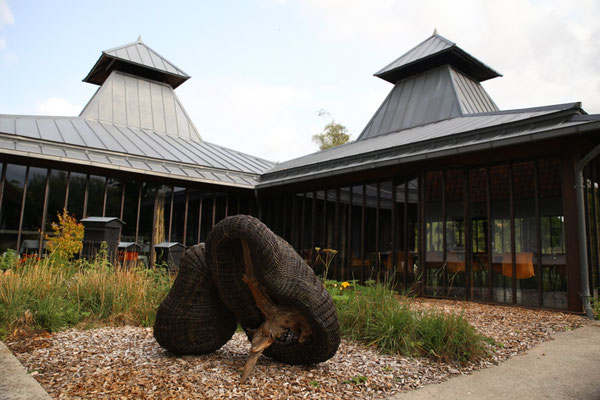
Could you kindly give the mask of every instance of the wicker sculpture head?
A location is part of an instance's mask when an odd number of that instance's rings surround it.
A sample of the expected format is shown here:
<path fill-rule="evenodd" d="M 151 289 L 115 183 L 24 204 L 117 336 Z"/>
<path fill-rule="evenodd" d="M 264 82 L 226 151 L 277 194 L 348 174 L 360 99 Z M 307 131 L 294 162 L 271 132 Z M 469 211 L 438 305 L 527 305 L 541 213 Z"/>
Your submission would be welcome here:
<path fill-rule="evenodd" d="M 241 324 L 252 343 L 252 348 L 242 376 L 242 382 L 247 379 L 261 353 L 285 363 L 294 364 L 310 364 L 325 361 L 334 355 L 340 343 L 339 325 L 332 299 L 312 270 L 287 242 L 276 235 L 257 219 L 250 216 L 238 215 L 223 220 L 213 227 L 206 240 L 206 256 L 200 244 L 186 252 L 180 266 L 180 271 L 171 291 L 158 310 L 154 331 L 157 341 L 168 350 L 178 354 L 195 354 L 211 352 L 219 348 L 232 337 L 237 321 Z"/>

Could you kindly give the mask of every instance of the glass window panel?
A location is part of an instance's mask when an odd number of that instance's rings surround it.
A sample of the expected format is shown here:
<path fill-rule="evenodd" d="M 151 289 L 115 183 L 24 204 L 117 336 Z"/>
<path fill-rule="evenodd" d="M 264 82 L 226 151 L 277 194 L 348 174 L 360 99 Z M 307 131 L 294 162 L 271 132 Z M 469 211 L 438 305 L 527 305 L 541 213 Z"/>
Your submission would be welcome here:
<path fill-rule="evenodd" d="M 408 236 L 408 242 L 409 246 L 408 251 L 407 275 L 408 285 L 410 286 L 416 283 L 418 278 L 419 254 L 419 209 L 418 204 L 419 182 L 418 178 L 413 178 L 408 180 L 407 195 L 407 214 Z"/>
<path fill-rule="evenodd" d="M 461 298 L 465 298 L 466 271 L 465 254 L 465 242 L 464 191 L 465 187 L 463 170 L 454 169 L 446 171 L 445 186 L 446 216 L 446 269 L 447 295 L 452 297 Z"/>
<path fill-rule="evenodd" d="M 536 307 L 539 303 L 535 266 L 537 262 L 537 242 L 536 225 L 534 165 L 533 161 L 513 163 L 513 190 L 515 237 L 516 287 L 517 304 Z"/>
<path fill-rule="evenodd" d="M 349 229 L 348 216 L 349 218 L 350 196 L 351 188 L 347 187 L 343 188 L 340 188 L 339 193 L 338 228 L 338 252 L 337 257 L 339 257 L 338 264 L 340 271 L 340 280 L 345 280 L 350 279 L 351 274 L 348 268 L 348 257 Z"/>
<path fill-rule="evenodd" d="M 405 227 L 406 223 L 405 216 L 405 203 L 406 197 L 404 180 L 402 180 L 395 186 L 395 226 L 393 227 L 395 234 L 395 242 L 394 247 L 396 251 L 396 281 L 399 282 L 399 288 L 405 291 L 406 273 L 407 269 L 406 264 L 405 233 Z"/>
<path fill-rule="evenodd" d="M 443 188 L 442 171 L 432 171 L 426 173 L 424 182 L 426 242 L 425 277 L 425 294 L 435 296 L 444 295 L 443 269 L 444 265 L 443 242 L 443 218 L 442 211 L 443 205 L 442 200 Z"/>
<path fill-rule="evenodd" d="M 122 235 L 121 240 L 125 242 L 134 242 L 135 240 L 138 209 L 138 201 L 140 186 L 140 182 L 128 180 L 124 184 L 125 196 L 123 210 L 123 220 L 125 223 L 122 229 Z"/>
<path fill-rule="evenodd" d="M 79 220 L 83 217 L 83 210 L 85 191 L 86 181 L 87 175 L 82 173 L 75 172 L 71 172 L 70 176 L 69 185 L 68 202 L 67 209 L 70 214 L 75 216 L 76 219 Z"/>
<path fill-rule="evenodd" d="M 560 168 L 560 161 L 551 159 L 539 160 L 538 180 L 539 185 L 541 228 L 542 262 L 542 298 L 543 306 L 548 308 L 567 309 L 567 284 L 566 253 L 564 239 L 564 222 Z"/>
<path fill-rule="evenodd" d="M 176 242 L 183 243 L 185 216 L 186 192 L 186 188 L 182 187 L 174 187 L 173 203 L 173 219 L 171 225 L 171 235 L 170 242 Z"/>
<path fill-rule="evenodd" d="M 352 186 L 352 200 L 351 241 L 350 260 L 351 270 L 351 278 L 359 280 L 363 278 L 363 273 L 361 252 L 362 240 L 362 230 L 363 228 L 362 223 L 363 189 L 362 185 Z"/>
<path fill-rule="evenodd" d="M 379 188 L 379 242 L 378 254 L 381 276 L 379 278 L 388 283 L 393 276 L 395 270 L 395 266 L 393 260 L 391 237 L 392 237 L 392 181 L 381 181 Z"/>
<path fill-rule="evenodd" d="M 209 192 L 202 192 L 202 206 L 201 235 L 200 242 L 203 242 L 206 238 L 212 227 L 212 219 L 213 199 L 214 201 L 213 193 Z"/>
<path fill-rule="evenodd" d="M 90 175 L 88 190 L 88 195 L 87 216 L 102 216 L 102 211 L 104 199 L 104 189 L 106 178 L 102 176 Z"/>
<path fill-rule="evenodd" d="M 373 183 L 365 185 L 365 194 L 366 198 L 365 205 L 365 219 L 364 234 L 363 238 L 364 242 L 364 280 L 373 280 L 377 278 L 376 273 L 377 247 L 376 248 L 377 228 L 377 184 Z"/>
<path fill-rule="evenodd" d="M 301 253 L 304 260 L 310 265 L 311 261 L 312 250 L 312 228 L 313 218 L 312 214 L 313 206 L 313 192 L 309 192 L 305 193 L 304 202 L 304 220 L 303 243 L 303 247 Z"/>
<path fill-rule="evenodd" d="M 107 183 L 107 196 L 106 203 L 105 216 L 110 217 L 120 217 L 121 213 L 122 187 L 122 181 L 111 178 L 108 178 Z"/>
<path fill-rule="evenodd" d="M 0 208 L 0 249 L 3 251 L 9 248 L 16 249 L 17 239 L 22 202 L 23 191 L 27 167 L 22 165 L 6 164 L 6 178 L 4 186 L 2 204 Z"/>
<path fill-rule="evenodd" d="M 67 171 L 55 170 L 51 170 L 50 185 L 48 197 L 47 215 L 45 231 L 47 232 L 51 231 L 51 222 L 58 222 L 58 214 L 62 213 L 65 206 L 65 198 L 68 175 Z"/>
<path fill-rule="evenodd" d="M 489 300 L 489 292 L 488 279 L 489 279 L 488 237 L 487 186 L 487 172 L 485 168 L 477 168 L 469 171 L 469 210 L 471 234 L 471 252 L 472 256 L 471 263 L 471 298 L 475 300 Z"/>
<path fill-rule="evenodd" d="M 20 253 L 38 253 L 41 224 L 46 185 L 47 169 L 30 167 L 28 178 L 25 208 L 23 215 L 23 220 Z"/>
<path fill-rule="evenodd" d="M 227 193 L 217 192 L 216 195 L 216 211 L 215 224 L 225 218 L 226 214 L 226 209 Z"/>
<path fill-rule="evenodd" d="M 198 227 L 200 200 L 202 192 L 197 189 L 190 189 L 189 192 L 188 220 L 187 224 L 186 239 L 185 245 L 190 246 L 194 245 L 198 243 Z"/>
<path fill-rule="evenodd" d="M 499 165 L 490 168 L 490 180 L 492 231 L 492 251 L 493 263 L 492 267 L 493 273 L 493 300 L 502 303 L 512 303 L 512 257 L 510 235 L 511 228 L 510 215 L 510 165 Z"/>
<path fill-rule="evenodd" d="M 144 182 L 142 188 L 142 194 L 140 212 L 139 223 L 138 242 L 142 247 L 140 259 L 147 265 L 149 265 L 149 255 L 151 248 L 151 240 L 154 227 L 153 225 L 154 217 L 154 208 L 155 196 L 157 188 L 157 185 L 153 183 Z"/>

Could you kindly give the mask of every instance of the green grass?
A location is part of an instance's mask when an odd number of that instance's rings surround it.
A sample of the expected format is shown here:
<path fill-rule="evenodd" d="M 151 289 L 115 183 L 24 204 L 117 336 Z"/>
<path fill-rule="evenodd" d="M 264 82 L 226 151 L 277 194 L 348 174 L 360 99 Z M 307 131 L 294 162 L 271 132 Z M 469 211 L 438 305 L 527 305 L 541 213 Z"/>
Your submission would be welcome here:
<path fill-rule="evenodd" d="M 21 263 L 10 254 L 2 259 L 4 272 L 0 270 L 0 338 L 39 331 L 55 332 L 74 326 L 86 328 L 101 325 L 119 325 L 152 326 L 157 308 L 170 289 L 172 281 L 163 269 L 126 269 L 113 267 L 104 260 L 100 259 L 92 263 L 29 259 Z M 478 334 L 470 324 L 460 315 L 431 311 L 417 311 L 410 308 L 410 297 L 400 301 L 395 293 L 383 285 L 371 282 L 366 286 L 342 284 L 334 281 L 325 281 L 336 305 L 343 337 L 377 347 L 384 352 L 412 356 L 426 356 L 442 361 L 456 361 L 463 362 L 485 357 L 488 339 Z"/>
<path fill-rule="evenodd" d="M 0 273 L 0 339 L 13 334 L 23 334 L 38 331 L 47 331 L 54 332 L 81 324 L 87 326 L 128 324 L 142 326 L 149 326 L 153 324 L 157 307 L 169 291 L 172 281 L 163 270 L 114 268 L 101 259 L 93 263 L 79 262 L 54 262 L 50 260 L 39 260 L 32 259 L 22 264 L 14 263 L 8 272 Z"/>
<path fill-rule="evenodd" d="M 353 284 L 350 288 L 340 291 L 339 286 L 335 287 L 328 282 L 327 284 L 337 309 L 342 335 L 346 338 L 359 341 L 368 345 L 373 346 L 384 352 L 412 356 L 427 356 L 442 361 L 453 361 L 464 362 L 486 357 L 486 338 L 479 334 L 475 330 L 461 315 L 430 311 L 417 311 L 410 308 L 410 299 L 399 300 L 394 291 L 381 284 L 372 284 L 365 286 Z"/>

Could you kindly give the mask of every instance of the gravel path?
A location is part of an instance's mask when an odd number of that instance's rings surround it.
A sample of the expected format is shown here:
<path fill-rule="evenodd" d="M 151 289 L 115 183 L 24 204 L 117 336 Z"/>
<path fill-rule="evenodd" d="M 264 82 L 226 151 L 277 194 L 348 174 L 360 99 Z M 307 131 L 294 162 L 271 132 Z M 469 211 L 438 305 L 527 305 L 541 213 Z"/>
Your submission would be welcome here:
<path fill-rule="evenodd" d="M 403 390 L 408 390 L 444 380 L 453 375 L 464 374 L 502 361 L 548 339 L 555 332 L 578 327 L 587 323 L 583 317 L 567 314 L 444 300 L 416 299 L 413 306 L 461 313 L 481 332 L 499 343 L 490 359 L 466 365 L 456 365 L 440 363 L 424 358 L 411 358 L 379 354 L 372 349 L 343 340 L 337 355 L 327 362 L 314 366 L 289 366 L 261 357 L 253 374 L 245 386 L 239 384 L 240 374 L 250 347 L 244 334 L 238 333 L 220 350 L 210 355 L 177 357 L 170 356 L 153 340 L 151 329 L 130 327 L 104 328 L 84 331 L 74 330 L 6 343 L 16 356 L 54 398 L 63 399 L 204 399 L 220 398 L 253 399 L 350 399 L 383 398 Z"/>

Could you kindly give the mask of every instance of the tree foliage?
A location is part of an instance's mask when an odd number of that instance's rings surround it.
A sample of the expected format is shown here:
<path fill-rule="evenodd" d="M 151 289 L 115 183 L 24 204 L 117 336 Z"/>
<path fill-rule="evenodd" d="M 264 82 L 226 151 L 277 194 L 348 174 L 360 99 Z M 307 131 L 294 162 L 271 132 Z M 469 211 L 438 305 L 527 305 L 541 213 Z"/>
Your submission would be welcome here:
<path fill-rule="evenodd" d="M 346 127 L 332 120 L 325 127 L 322 133 L 313 135 L 313 141 L 319 145 L 319 149 L 322 150 L 340 145 L 348 142 L 350 138 Z"/>

